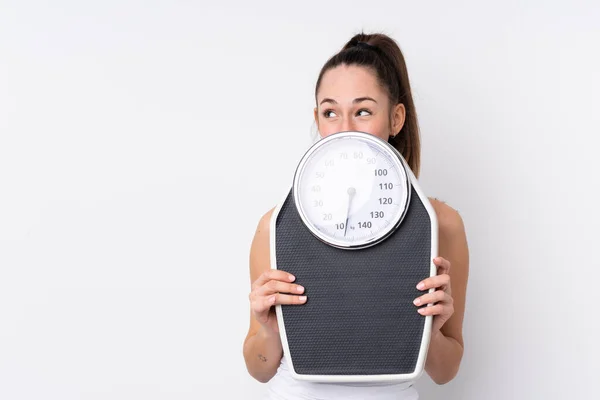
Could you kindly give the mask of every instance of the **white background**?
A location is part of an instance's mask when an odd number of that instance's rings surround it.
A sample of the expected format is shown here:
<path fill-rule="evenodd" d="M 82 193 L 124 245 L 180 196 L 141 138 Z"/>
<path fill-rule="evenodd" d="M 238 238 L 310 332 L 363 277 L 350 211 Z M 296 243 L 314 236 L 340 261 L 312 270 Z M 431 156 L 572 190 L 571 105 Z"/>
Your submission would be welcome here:
<path fill-rule="evenodd" d="M 599 184 L 600 86 L 600 7 L 596 1 L 388 1 L 286 2 L 118 1 L 0 1 L 0 399 L 259 399 L 265 387 L 247 375 L 241 349 L 248 325 L 248 249 L 259 217 L 281 199 L 295 166 L 309 142 L 315 82 L 321 65 L 357 31 L 383 31 L 397 40 L 405 54 L 421 124 L 423 145 L 422 189 L 457 209 L 465 221 L 470 248 L 471 266 L 464 331 L 466 349 L 459 376 L 447 385 L 437 386 L 426 376 L 417 384 L 423 399 L 582 399 L 597 396 L 598 357 Z"/>

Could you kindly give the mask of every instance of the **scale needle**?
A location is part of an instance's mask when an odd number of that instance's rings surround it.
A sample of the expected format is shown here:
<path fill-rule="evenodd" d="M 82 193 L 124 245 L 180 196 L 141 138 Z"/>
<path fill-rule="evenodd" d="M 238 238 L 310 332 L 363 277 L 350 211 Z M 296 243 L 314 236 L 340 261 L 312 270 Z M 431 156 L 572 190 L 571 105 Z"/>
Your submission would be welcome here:
<path fill-rule="evenodd" d="M 344 238 L 346 235 L 350 211 L 351 201 L 353 197 L 356 192 L 355 188 L 351 187 L 347 189 L 348 196 L 348 200 L 346 216 L 344 230 Z"/>

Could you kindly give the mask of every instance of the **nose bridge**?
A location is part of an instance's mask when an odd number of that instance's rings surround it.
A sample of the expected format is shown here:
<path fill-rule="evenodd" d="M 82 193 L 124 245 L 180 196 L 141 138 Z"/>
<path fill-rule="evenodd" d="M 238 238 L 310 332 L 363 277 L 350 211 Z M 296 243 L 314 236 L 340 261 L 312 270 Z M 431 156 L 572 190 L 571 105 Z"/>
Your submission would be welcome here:
<path fill-rule="evenodd" d="M 349 115 L 345 115 L 343 119 L 341 129 L 344 131 L 351 131 L 355 130 L 354 127 L 354 122 L 351 116 Z"/>

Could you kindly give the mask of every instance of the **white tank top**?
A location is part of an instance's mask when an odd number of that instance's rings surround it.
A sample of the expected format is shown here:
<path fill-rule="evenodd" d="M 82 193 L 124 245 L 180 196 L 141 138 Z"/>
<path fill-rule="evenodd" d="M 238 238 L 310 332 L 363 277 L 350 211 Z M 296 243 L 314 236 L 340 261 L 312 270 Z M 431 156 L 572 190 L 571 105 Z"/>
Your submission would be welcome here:
<path fill-rule="evenodd" d="M 291 375 L 285 355 L 282 358 L 276 374 L 267 384 L 267 394 L 265 399 L 272 400 L 365 400 L 373 399 L 382 400 L 416 400 L 419 398 L 417 390 L 413 387 L 414 382 L 405 382 L 399 383 L 395 382 L 387 383 L 378 382 L 374 383 L 324 383 L 303 381 L 294 379 Z"/>

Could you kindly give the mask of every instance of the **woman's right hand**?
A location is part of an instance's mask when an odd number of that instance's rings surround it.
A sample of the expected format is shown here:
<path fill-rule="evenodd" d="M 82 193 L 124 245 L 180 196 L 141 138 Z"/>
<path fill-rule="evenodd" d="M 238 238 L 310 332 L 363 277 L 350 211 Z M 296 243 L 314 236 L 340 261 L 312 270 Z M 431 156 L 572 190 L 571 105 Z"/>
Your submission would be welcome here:
<path fill-rule="evenodd" d="M 304 293 L 304 289 L 301 285 L 290 283 L 296 280 L 294 276 L 284 271 L 270 269 L 261 274 L 252 284 L 252 289 L 249 297 L 253 314 L 257 321 L 266 329 L 272 332 L 279 333 L 275 310 L 273 306 L 280 304 L 302 304 L 306 302 L 306 296 L 299 296 Z"/>

